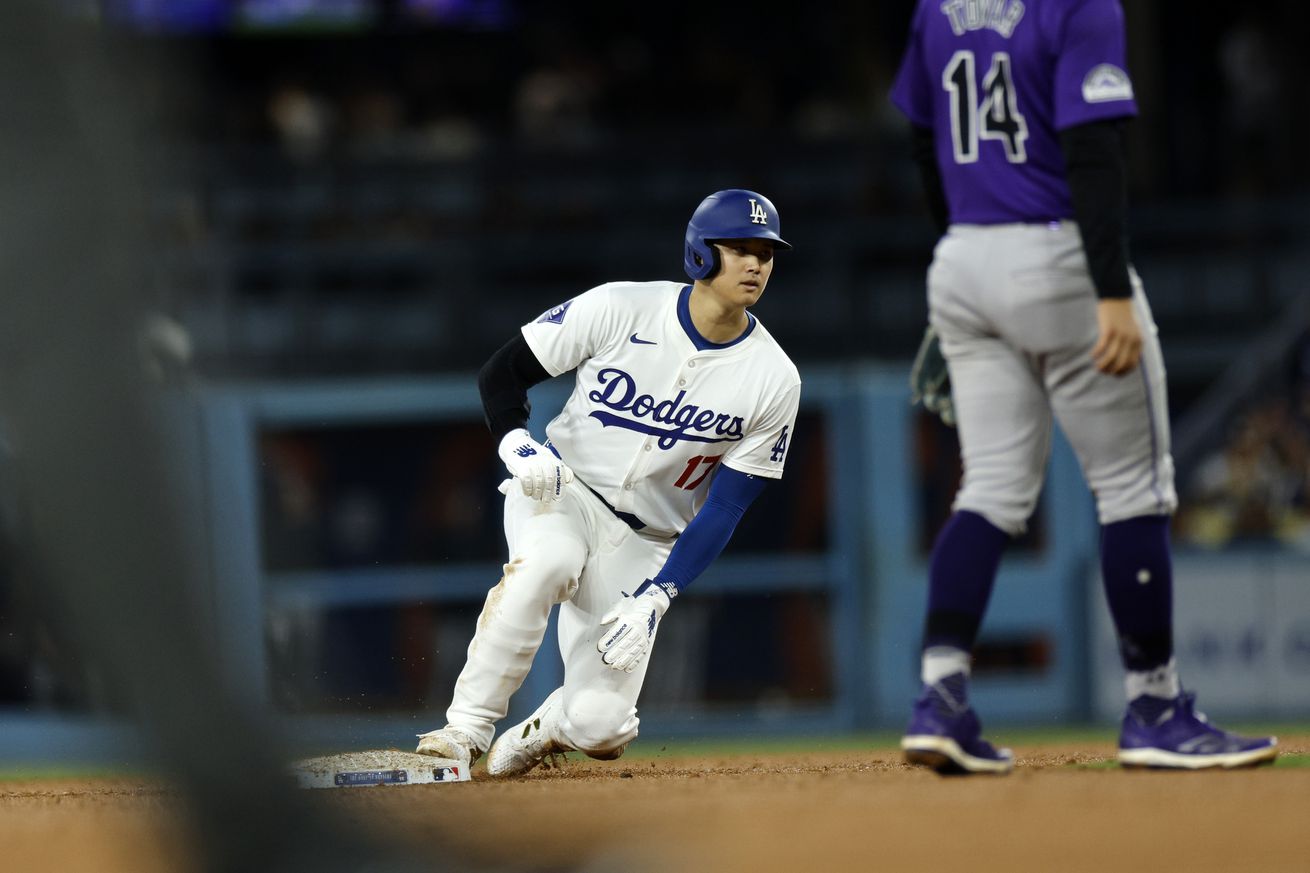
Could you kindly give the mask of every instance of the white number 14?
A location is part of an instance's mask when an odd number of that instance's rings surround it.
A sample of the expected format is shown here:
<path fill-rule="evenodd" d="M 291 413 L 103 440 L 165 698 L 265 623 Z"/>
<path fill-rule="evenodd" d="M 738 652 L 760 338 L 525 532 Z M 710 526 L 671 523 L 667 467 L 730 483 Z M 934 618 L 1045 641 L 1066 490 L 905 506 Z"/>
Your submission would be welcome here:
<path fill-rule="evenodd" d="M 991 65 L 981 85 L 985 99 L 979 105 L 975 57 L 970 49 L 955 52 L 943 73 L 942 84 L 950 95 L 951 134 L 956 163 L 973 163 L 979 159 L 979 139 L 1003 142 L 1007 160 L 1012 163 L 1027 162 L 1025 142 L 1028 137 L 1027 122 L 1017 107 L 1017 96 L 1012 77 L 1010 56 L 1004 52 L 996 52 L 992 57 Z"/>

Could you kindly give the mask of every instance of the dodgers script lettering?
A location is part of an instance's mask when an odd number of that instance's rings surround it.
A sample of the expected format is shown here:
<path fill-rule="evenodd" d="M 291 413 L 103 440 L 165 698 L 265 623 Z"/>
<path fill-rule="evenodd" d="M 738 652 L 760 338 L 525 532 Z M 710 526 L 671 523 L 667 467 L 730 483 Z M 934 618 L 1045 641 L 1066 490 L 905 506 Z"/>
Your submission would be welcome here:
<path fill-rule="evenodd" d="M 616 426 L 658 437 L 658 447 L 667 451 L 680 441 L 712 443 L 740 441 L 743 437 L 744 425 L 742 417 L 703 408 L 693 404 L 684 404 L 687 392 L 680 390 L 674 398 L 657 401 L 652 395 L 640 393 L 633 376 L 618 368 L 606 368 L 598 373 L 597 379 L 601 387 L 588 393 L 588 399 L 615 412 L 593 411 L 590 415 L 606 426 Z M 615 414 L 619 412 L 628 413 L 627 417 Z"/>

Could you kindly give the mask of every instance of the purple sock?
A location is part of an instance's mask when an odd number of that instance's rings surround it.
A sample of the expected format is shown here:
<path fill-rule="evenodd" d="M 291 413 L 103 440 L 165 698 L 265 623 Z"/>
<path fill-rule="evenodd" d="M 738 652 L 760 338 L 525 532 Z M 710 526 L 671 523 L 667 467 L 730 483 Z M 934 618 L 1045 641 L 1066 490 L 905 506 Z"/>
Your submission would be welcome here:
<path fill-rule="evenodd" d="M 1169 540 L 1169 517 L 1152 515 L 1137 517 L 1103 526 L 1101 542 L 1101 564 L 1107 601 L 1119 638 L 1121 658 L 1126 669 L 1133 671 L 1151 670 L 1166 664 L 1173 655 L 1172 624 L 1172 573 Z"/>
<path fill-rule="evenodd" d="M 971 651 L 989 600 L 1001 557 L 1009 540 L 1008 535 L 978 514 L 965 510 L 954 513 L 935 540 L 930 566 L 929 599 L 923 647 L 946 646 Z"/>

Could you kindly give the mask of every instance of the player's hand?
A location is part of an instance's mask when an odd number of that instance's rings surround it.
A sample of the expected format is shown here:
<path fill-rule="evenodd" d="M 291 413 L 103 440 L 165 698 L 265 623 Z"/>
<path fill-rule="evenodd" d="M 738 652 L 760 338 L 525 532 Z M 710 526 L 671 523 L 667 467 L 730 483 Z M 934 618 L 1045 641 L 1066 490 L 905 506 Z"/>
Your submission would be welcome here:
<path fill-rule="evenodd" d="M 1097 369 L 1104 373 L 1119 376 L 1131 372 L 1139 363 L 1143 342 L 1142 333 L 1133 312 L 1131 298 L 1105 298 L 1098 301 L 1097 316 L 1099 331 L 1098 340 L 1091 353 Z"/>
<path fill-rule="evenodd" d="M 948 367 L 940 346 L 940 339 L 930 325 L 925 331 L 910 373 L 911 405 L 922 405 L 927 411 L 940 417 L 947 426 L 955 427 L 956 420 Z"/>
<path fill-rule="evenodd" d="M 613 626 L 597 641 L 597 648 L 605 664 L 616 670 L 630 673 L 641 663 L 652 643 L 658 623 L 671 604 L 671 598 L 677 595 L 677 588 L 671 585 L 647 580 L 630 596 L 626 595 L 605 614 L 601 621 L 602 626 Z"/>
<path fill-rule="evenodd" d="M 537 501 L 549 502 L 561 500 L 565 486 L 572 482 L 574 477 L 572 470 L 557 457 L 551 450 L 535 441 L 527 430 L 521 428 L 504 435 L 497 452 L 510 473 L 520 484 L 525 495 Z"/>

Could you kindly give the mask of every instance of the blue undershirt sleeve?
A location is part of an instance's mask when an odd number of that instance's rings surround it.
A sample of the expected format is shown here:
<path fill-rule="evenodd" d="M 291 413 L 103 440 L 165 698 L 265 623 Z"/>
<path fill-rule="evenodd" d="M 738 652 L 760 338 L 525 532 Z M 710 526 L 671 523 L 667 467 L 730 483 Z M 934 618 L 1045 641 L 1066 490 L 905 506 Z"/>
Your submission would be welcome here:
<path fill-rule="evenodd" d="M 663 567 L 653 581 L 667 590 L 671 584 L 679 593 L 703 572 L 724 549 L 746 509 L 764 489 L 767 479 L 743 473 L 728 467 L 722 467 L 712 481 L 706 502 L 680 535 Z"/>

